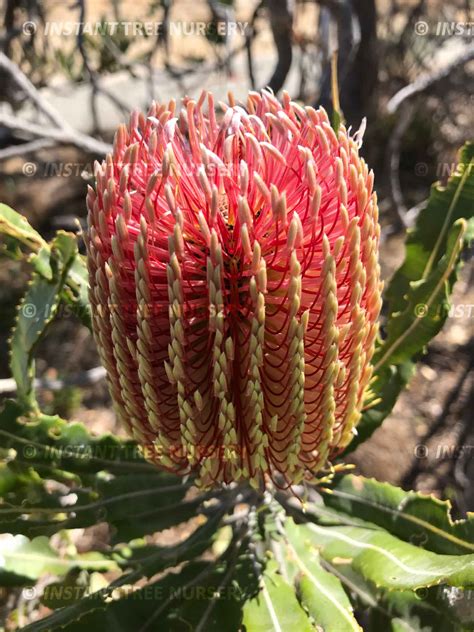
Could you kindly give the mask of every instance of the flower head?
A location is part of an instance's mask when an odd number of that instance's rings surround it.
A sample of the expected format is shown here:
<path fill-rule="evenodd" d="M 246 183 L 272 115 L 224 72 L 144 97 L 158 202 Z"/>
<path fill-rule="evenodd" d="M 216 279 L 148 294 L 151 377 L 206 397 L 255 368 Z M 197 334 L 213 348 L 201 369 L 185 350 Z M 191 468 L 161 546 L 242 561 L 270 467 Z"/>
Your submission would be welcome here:
<path fill-rule="evenodd" d="M 358 143 L 342 126 L 334 133 L 325 111 L 297 105 L 285 94 L 281 102 L 269 92 L 250 93 L 246 105 L 223 105 L 223 117 L 217 118 L 212 95 L 204 93 L 198 102 L 187 99 L 175 118 L 175 104 L 153 105 L 147 115 L 133 112 L 128 126 L 118 127 L 113 152 L 95 171 L 96 190 L 88 190 L 89 227 L 87 241 L 94 331 L 117 414 L 144 449 L 147 458 L 177 473 L 195 472 L 202 486 L 247 479 L 255 485 L 269 478 L 289 483 L 312 477 L 337 453 L 349 443 L 360 415 L 365 390 L 371 376 L 371 363 L 380 306 L 378 211 L 372 173 L 360 157 Z"/>

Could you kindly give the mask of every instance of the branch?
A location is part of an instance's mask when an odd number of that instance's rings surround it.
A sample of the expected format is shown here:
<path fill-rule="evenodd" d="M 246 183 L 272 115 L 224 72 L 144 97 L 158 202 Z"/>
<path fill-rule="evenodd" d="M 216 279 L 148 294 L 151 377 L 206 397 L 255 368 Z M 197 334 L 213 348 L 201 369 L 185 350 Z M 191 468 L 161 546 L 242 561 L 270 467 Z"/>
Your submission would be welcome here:
<path fill-rule="evenodd" d="M 332 108 L 331 84 L 332 72 L 331 62 L 334 52 L 337 51 L 337 70 L 340 92 L 351 71 L 360 42 L 360 25 L 354 12 L 353 4 L 347 0 L 317 0 L 321 6 L 320 13 L 320 27 L 322 34 L 323 49 L 325 60 L 321 73 L 319 102 L 330 112 Z M 337 29 L 337 42 L 333 42 L 331 24 L 335 24 Z"/>
<path fill-rule="evenodd" d="M 52 107 L 15 63 L 14 63 L 2 52 L 0 52 L 0 68 L 5 69 L 16 83 L 37 106 L 50 121 L 55 126 L 63 128 L 70 127 L 68 123 L 64 121 L 57 111 Z"/>
<path fill-rule="evenodd" d="M 88 152 L 100 154 L 105 154 L 111 152 L 112 145 L 97 140 L 92 137 L 81 133 L 69 127 L 54 128 L 52 127 L 48 128 L 41 125 L 32 123 L 7 114 L 0 114 L 0 124 L 8 128 L 21 131 L 43 139 L 49 139 L 64 144 L 71 144 Z"/>
<path fill-rule="evenodd" d="M 109 91 L 100 85 L 100 78 L 97 72 L 92 68 L 87 55 L 84 39 L 84 25 L 86 22 L 86 13 L 85 0 L 78 0 L 76 5 L 79 9 L 79 28 L 76 41 L 83 63 L 83 65 L 89 77 L 92 89 L 91 100 L 91 107 L 93 120 L 95 129 L 94 131 L 98 131 L 98 115 L 96 99 L 99 93 L 102 92 L 121 112 L 121 114 L 127 116 L 129 107 Z"/>
<path fill-rule="evenodd" d="M 267 85 L 276 93 L 281 89 L 285 81 L 291 66 L 292 60 L 292 41 L 293 19 L 294 6 L 291 0 L 266 0 L 270 15 L 270 24 L 277 52 L 277 63 L 272 76 Z"/>
<path fill-rule="evenodd" d="M 30 141 L 10 146 L 0 150 L 0 161 L 12 158 L 17 156 L 35 152 L 42 149 L 51 147 L 56 144 L 53 140 L 45 138 L 41 138 Z"/>
<path fill-rule="evenodd" d="M 404 136 L 413 119 L 415 110 L 414 105 L 409 103 L 403 109 L 390 137 L 387 148 L 387 165 L 389 170 L 390 196 L 401 224 L 400 228 L 406 228 L 408 225 L 408 210 L 405 203 L 401 187 L 400 178 L 400 165 L 401 143 Z"/>
<path fill-rule="evenodd" d="M 448 77 L 457 67 L 462 66 L 474 59 L 474 46 L 470 46 L 458 56 L 449 64 L 442 69 L 436 72 L 422 75 L 412 83 L 406 86 L 396 93 L 390 100 L 387 105 L 387 109 L 389 113 L 393 113 L 397 111 L 402 103 L 411 97 L 427 90 L 435 84 Z"/>
<path fill-rule="evenodd" d="M 24 91 L 54 126 L 46 128 L 39 124 L 32 123 L 7 114 L 0 114 L 0 123 L 8 128 L 22 131 L 30 135 L 64 144 L 74 145 L 88 152 L 103 155 L 111 151 L 111 145 L 95 139 L 74 129 L 41 94 L 20 69 L 17 65 L 12 62 L 4 53 L 0 52 L 0 67 L 9 73 L 18 86 Z M 8 158 L 21 152 L 15 147 L 15 151 L 11 148 L 1 151 L 0 157 Z M 36 149 L 39 147 L 32 144 L 39 141 L 33 141 L 23 146 L 23 151 L 32 151 L 32 147 Z"/>
<path fill-rule="evenodd" d="M 63 380 L 59 379 L 38 378 L 34 380 L 34 388 L 55 391 L 60 390 L 68 386 L 75 386 L 82 387 L 94 384 L 105 378 L 106 372 L 104 368 L 100 366 L 68 377 Z M 0 380 L 0 393 L 14 393 L 17 389 L 16 381 L 12 378 L 9 378 Z"/>

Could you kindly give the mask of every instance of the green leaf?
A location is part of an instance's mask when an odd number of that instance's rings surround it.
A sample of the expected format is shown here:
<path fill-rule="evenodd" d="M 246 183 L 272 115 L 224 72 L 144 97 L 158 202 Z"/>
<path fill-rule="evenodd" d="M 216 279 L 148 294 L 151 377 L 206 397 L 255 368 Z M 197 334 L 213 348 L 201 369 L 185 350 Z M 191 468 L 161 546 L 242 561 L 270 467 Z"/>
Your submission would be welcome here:
<path fill-rule="evenodd" d="M 39 632 L 53 629 L 45 626 L 54 624 L 56 630 L 60 622 L 60 629 L 66 632 L 81 632 L 86 629 L 90 632 L 101 632 L 105 630 L 114 630 L 114 632 L 134 632 L 141 629 L 150 630 L 165 629 L 170 632 L 174 629 L 183 630 L 183 624 L 180 628 L 164 627 L 164 621 L 170 607 L 179 603 L 192 595 L 191 585 L 207 574 L 212 573 L 213 565 L 209 562 L 195 562 L 187 565 L 178 573 L 170 572 L 163 578 L 142 588 L 134 590 L 130 587 L 118 588 L 112 593 L 114 598 L 93 610 L 89 610 L 79 618 L 73 617 L 66 621 L 66 614 L 79 611 L 82 602 L 77 602 L 74 606 L 60 610 L 44 620 L 26 627 L 26 632 Z M 88 603 L 94 595 L 87 598 Z M 98 594 L 94 600 L 100 600 Z M 205 604 L 208 600 L 201 599 Z"/>
<path fill-rule="evenodd" d="M 194 532 L 184 541 L 172 547 L 157 547 L 156 551 L 143 559 L 136 570 L 126 573 L 103 588 L 68 606 L 59 609 L 49 616 L 22 628 L 26 632 L 47 632 L 58 629 L 64 629 L 70 632 L 86 628 L 90 631 L 109 629 L 103 625 L 103 612 L 96 612 L 107 610 L 106 615 L 110 612 L 110 620 L 116 623 L 111 629 L 124 630 L 137 630 L 137 620 L 140 615 L 139 605 L 148 606 L 155 612 L 157 608 L 156 593 L 146 594 L 146 588 L 139 594 L 138 605 L 133 601 L 135 592 L 133 586 L 144 577 L 149 578 L 165 569 L 195 558 L 205 552 L 211 545 L 223 513 L 216 514 Z M 165 586 L 157 591 L 159 598 L 167 597 L 174 592 Z M 174 574 L 169 574 L 162 581 L 166 582 L 173 578 Z M 136 627 L 125 627 L 133 619 Z M 124 627 L 119 628 L 119 620 Z M 129 607 L 132 602 L 135 608 Z M 125 608 L 121 607 L 124 600 Z"/>
<path fill-rule="evenodd" d="M 243 604 L 258 593 L 258 581 L 255 574 L 247 542 L 244 542 L 239 550 L 233 551 L 232 544 L 226 553 L 218 561 L 213 563 L 211 567 L 212 572 L 205 573 L 188 583 L 178 580 L 176 587 L 177 597 L 163 613 L 163 628 L 170 631 L 177 631 L 187 629 L 197 632 L 238 632 L 242 630 Z M 159 621 L 155 613 L 153 621 Z"/>
<path fill-rule="evenodd" d="M 360 444 L 367 440 L 382 423 L 392 410 L 401 392 L 410 381 L 416 370 L 416 362 L 411 360 L 394 365 L 383 366 L 374 376 L 367 402 L 362 412 L 362 416 L 357 428 L 357 434 L 348 446 L 346 452 L 352 452 Z"/>
<path fill-rule="evenodd" d="M 74 246 L 65 281 L 66 287 L 60 289 L 61 297 L 71 308 L 73 312 L 81 321 L 84 325 L 91 329 L 90 305 L 88 298 L 88 275 L 85 257 L 78 253 L 75 234 L 58 231 L 56 238 L 48 244 L 37 231 L 32 228 L 26 219 L 19 213 L 4 204 L 0 204 L 0 234 L 4 235 L 6 239 L 15 241 L 23 244 L 33 251 L 29 259 L 35 272 L 43 279 L 50 282 L 54 281 L 51 261 L 52 251 L 58 247 L 58 240 L 64 246 L 66 240 Z"/>
<path fill-rule="evenodd" d="M 304 632 L 310 632 L 315 629 L 298 601 L 293 587 L 280 575 L 276 562 L 270 561 L 260 579 L 260 591 L 257 596 L 245 604 L 244 609 L 243 623 L 247 632 L 285 632 L 292 629 Z"/>
<path fill-rule="evenodd" d="M 319 549 L 321 556 L 334 564 L 347 562 L 367 580 L 373 582 L 376 586 L 393 590 L 417 589 L 443 583 L 459 587 L 474 585 L 474 555 L 440 555 L 420 548 L 402 541 L 388 533 L 377 529 L 358 527 L 322 527 L 315 524 L 300 526 L 306 538 L 307 545 Z"/>
<path fill-rule="evenodd" d="M 185 565 L 179 572 L 171 572 L 164 577 L 140 589 L 117 592 L 117 599 L 109 603 L 103 608 L 92 612 L 65 627 L 68 632 L 84 629 L 93 630 L 105 630 L 112 629 L 122 632 L 133 632 L 138 629 L 165 629 L 169 632 L 186 629 L 200 632 L 238 632 L 241 628 L 243 602 L 258 593 L 258 583 L 254 574 L 246 543 L 235 549 L 232 545 L 218 560 L 210 562 L 196 562 Z M 72 591 L 65 590 L 67 596 Z"/>
<path fill-rule="evenodd" d="M 26 218 L 5 204 L 0 203 L 0 233 L 12 237 L 29 248 L 35 251 L 45 245 L 45 242 L 39 233 L 31 227 Z"/>
<path fill-rule="evenodd" d="M 467 143 L 461 151 L 459 165 L 445 187 L 434 185 L 426 208 L 420 212 L 415 228 L 408 233 L 404 263 L 394 275 L 385 293 L 384 309 L 387 313 L 387 338 L 378 345 L 373 361 L 375 368 L 371 389 L 358 429 L 358 434 L 348 447 L 351 451 L 370 436 L 392 410 L 399 394 L 413 376 L 416 362 L 426 346 L 442 327 L 448 315 L 449 301 L 460 265 L 462 248 L 471 241 L 474 235 L 474 143 Z"/>
<path fill-rule="evenodd" d="M 12 375 L 16 382 L 18 398 L 22 405 L 28 409 L 35 409 L 36 405 L 33 391 L 34 369 L 33 353 L 35 348 L 58 309 L 61 293 L 65 283 L 68 268 L 77 251 L 74 237 L 65 233 L 58 233 L 51 246 L 50 253 L 50 264 L 53 276 L 50 280 L 36 272 L 32 276 L 28 289 L 19 306 L 16 323 L 10 343 L 10 366 Z"/>
<path fill-rule="evenodd" d="M 8 505 L 0 507 L 0 525 L 4 531 L 32 536 L 43 534 L 50 535 L 61 529 L 84 527 L 106 521 L 111 525 L 113 542 L 121 542 L 172 526 L 196 516 L 206 496 L 197 496 L 186 502 L 182 501 L 191 484 L 184 484 L 181 478 L 164 472 L 144 461 L 133 442 L 121 441 L 110 435 L 92 437 L 82 425 L 43 415 L 21 417 L 22 408 L 8 401 L 0 415 L 0 436 L 5 447 L 17 453 L 9 462 L 10 469 L 23 467 L 28 472 L 35 471 L 47 478 L 58 478 L 58 473 L 66 472 L 71 480 L 67 487 L 55 492 L 46 491 L 39 475 L 10 478 L 7 497 Z M 16 493 L 15 484 L 21 493 Z"/>
<path fill-rule="evenodd" d="M 374 356 L 374 375 L 369 401 L 358 428 L 358 435 L 350 446 L 351 450 L 368 437 L 391 411 L 400 391 L 406 384 L 414 372 L 414 364 L 428 343 L 441 329 L 448 315 L 449 309 L 449 299 L 460 265 L 460 257 L 467 233 L 468 226 L 464 220 L 457 220 L 450 231 L 446 252 L 428 278 L 411 286 L 407 300 L 407 306 L 402 312 L 392 315 L 387 324 L 387 338 L 378 348 Z"/>
<path fill-rule="evenodd" d="M 90 474 L 104 470 L 114 474 L 140 474 L 159 473 L 156 467 L 145 461 L 139 448 L 134 441 L 120 439 L 110 433 L 94 437 L 83 424 L 73 421 L 69 422 L 58 417 L 41 414 L 31 414 L 26 417 L 22 407 L 14 400 L 7 400 L 0 412 L 0 435 L 4 449 L 15 449 L 16 459 L 26 465 L 60 469 L 76 474 Z"/>
<path fill-rule="evenodd" d="M 118 570 L 118 564 L 98 553 L 90 553 L 76 556 L 62 557 L 51 547 L 48 538 L 41 536 L 31 540 L 21 535 L 4 537 L 0 542 L 0 582 L 4 583 L 6 579 L 11 581 L 12 575 L 18 578 L 18 583 L 22 584 L 25 580 L 35 580 L 46 574 L 63 575 L 75 567 L 98 570 Z"/>
<path fill-rule="evenodd" d="M 381 629 L 389 629 L 391 619 L 400 619 L 408 630 L 419 630 L 426 626 L 431 630 L 446 632 L 464 629 L 460 627 L 466 625 L 471 626 L 474 614 L 469 604 L 474 592 L 442 585 L 409 591 L 384 590 L 376 587 L 365 579 L 348 564 L 338 560 L 338 566 L 325 562 L 330 572 L 337 576 L 350 595 L 355 608 L 359 612 L 365 611 L 370 617 L 370 624 L 363 627 L 368 631 L 377 632 Z M 470 612 L 470 616 L 463 612 L 462 604 L 468 607 L 463 609 Z"/>
<path fill-rule="evenodd" d="M 326 632 L 360 632 L 361 628 L 354 617 L 350 601 L 339 579 L 322 568 L 317 550 L 313 548 L 308 548 L 305 544 L 305 533 L 289 519 L 285 526 L 289 549 L 289 553 L 298 569 L 297 583 L 297 590 L 302 604 L 317 624 Z"/>
<path fill-rule="evenodd" d="M 71 308 L 73 312 L 82 323 L 91 330 L 91 311 L 88 294 L 89 284 L 86 260 L 84 256 L 77 254 L 68 270 L 67 281 L 67 286 L 63 289 L 62 298 Z"/>
<path fill-rule="evenodd" d="M 405 258 L 403 264 L 394 275 L 385 293 L 390 313 L 396 313 L 403 310 L 406 306 L 411 283 L 428 277 L 446 251 L 449 232 L 456 221 L 461 218 L 468 219 L 474 217 L 474 143 L 470 142 L 465 144 L 460 153 L 458 166 L 444 187 L 437 183 L 433 185 L 427 205 L 418 215 L 416 226 L 407 234 Z"/>
<path fill-rule="evenodd" d="M 468 629 L 473 629 L 473 612 L 468 600 L 474 595 L 468 593 L 464 594 L 459 589 L 439 586 L 428 589 L 422 589 L 414 592 L 406 591 L 387 592 L 381 595 L 381 601 L 394 618 L 397 624 L 397 629 L 404 630 L 452 632 Z M 459 607 L 464 599 L 468 616 L 463 613 Z"/>
<path fill-rule="evenodd" d="M 374 360 L 375 367 L 381 367 L 387 364 L 399 364 L 412 358 L 421 351 L 428 342 L 438 333 L 445 321 L 449 310 L 448 298 L 455 280 L 460 256 L 465 240 L 468 225 L 465 220 L 459 219 L 450 229 L 445 253 L 429 276 L 421 281 L 413 282 L 408 295 L 405 309 L 391 317 L 387 325 L 387 337 L 384 343 L 375 355 Z"/>
<path fill-rule="evenodd" d="M 53 270 L 51 264 L 51 250 L 48 243 L 40 248 L 38 252 L 31 255 L 30 260 L 34 270 L 41 276 L 48 281 L 52 281 L 53 277 Z"/>
<path fill-rule="evenodd" d="M 474 553 L 474 514 L 469 515 L 468 519 L 453 521 L 450 514 L 451 506 L 449 501 L 442 501 L 434 497 L 411 491 L 407 492 L 395 486 L 359 476 L 347 475 L 340 478 L 329 488 L 319 489 L 324 498 L 325 505 L 337 511 L 341 511 L 352 517 L 357 517 L 375 524 L 404 540 L 437 553 L 452 555 Z"/>

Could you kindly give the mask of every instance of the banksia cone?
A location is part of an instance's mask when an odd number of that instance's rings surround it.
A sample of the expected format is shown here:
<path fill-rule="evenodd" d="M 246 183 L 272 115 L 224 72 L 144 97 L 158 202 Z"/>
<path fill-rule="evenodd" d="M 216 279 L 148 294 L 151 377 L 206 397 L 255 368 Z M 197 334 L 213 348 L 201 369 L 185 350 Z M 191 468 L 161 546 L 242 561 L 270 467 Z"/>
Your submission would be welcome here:
<path fill-rule="evenodd" d="M 195 473 L 201 487 L 247 479 L 255 486 L 271 479 L 280 485 L 310 479 L 349 443 L 360 415 L 364 394 L 369 381 L 380 303 L 378 210 L 372 174 L 359 154 L 359 138 L 352 138 L 343 126 L 335 134 L 323 109 L 303 108 L 285 94 L 281 104 L 271 93 L 250 93 L 245 106 L 221 104 L 223 117 L 217 120 L 212 94 L 203 94 L 198 102 L 186 99 L 178 116 L 174 117 L 175 104 L 153 105 L 147 115 L 133 112 L 128 126 L 121 126 L 116 133 L 113 152 L 95 171 L 96 189 L 88 192 L 89 226 L 87 243 L 94 331 L 118 416 L 145 450 L 146 457 L 168 470 L 183 474 Z"/>

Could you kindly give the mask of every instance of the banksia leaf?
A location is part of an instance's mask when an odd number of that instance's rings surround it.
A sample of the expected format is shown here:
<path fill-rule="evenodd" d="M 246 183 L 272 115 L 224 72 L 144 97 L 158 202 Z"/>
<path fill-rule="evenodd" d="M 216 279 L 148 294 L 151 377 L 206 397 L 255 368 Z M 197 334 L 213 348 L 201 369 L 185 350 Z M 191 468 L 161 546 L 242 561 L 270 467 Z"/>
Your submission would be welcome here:
<path fill-rule="evenodd" d="M 378 345 L 373 359 L 374 375 L 358 435 L 350 449 L 368 438 L 391 411 L 401 391 L 411 379 L 415 369 L 415 363 L 427 345 L 440 331 L 448 316 L 452 291 L 462 264 L 462 252 L 472 241 L 474 234 L 474 143 L 467 143 L 460 152 L 458 165 L 445 186 L 433 185 L 427 206 L 420 212 L 415 226 L 408 234 L 404 262 L 391 279 L 386 292 L 387 319 L 386 326 L 387 337 Z"/>
<path fill-rule="evenodd" d="M 93 326 L 118 416 L 152 461 L 179 474 L 196 473 L 201 487 L 248 479 L 255 487 L 272 480 L 279 486 L 311 478 L 351 441 L 371 374 L 371 363 L 380 304 L 378 211 L 372 173 L 359 155 L 359 142 L 341 125 L 335 133 L 323 109 L 303 108 L 284 95 L 282 104 L 269 92 L 251 93 L 245 106 L 229 105 L 218 123 L 211 94 L 203 94 L 197 103 L 186 98 L 179 114 L 174 116 L 175 104 L 153 105 L 146 116 L 134 111 L 128 125 L 118 128 L 112 154 L 95 169 L 96 187 L 89 189 L 87 246 Z"/>
<path fill-rule="evenodd" d="M 421 546 L 434 552 L 452 555 L 474 553 L 474 514 L 469 513 L 465 519 L 453 520 L 451 516 L 452 507 L 450 501 L 443 501 L 433 496 L 413 491 L 406 491 L 384 482 L 353 475 L 341 476 L 329 489 L 320 489 L 326 506 L 349 516 L 362 519 L 386 529 L 401 539 Z"/>
<path fill-rule="evenodd" d="M 0 204 L 0 234 L 6 235 L 11 237 L 35 251 L 46 245 L 46 243 L 39 233 L 29 224 L 25 217 L 15 211 L 5 204 Z"/>
<path fill-rule="evenodd" d="M 27 408 L 36 408 L 33 389 L 34 371 L 33 351 L 49 324 L 53 319 L 57 311 L 61 298 L 61 293 L 66 282 L 67 271 L 77 251 L 75 237 L 66 233 L 59 232 L 51 245 L 49 263 L 52 275 L 51 279 L 44 277 L 38 272 L 33 273 L 26 292 L 18 308 L 18 313 L 10 344 L 10 368 L 17 385 L 19 401 Z"/>
<path fill-rule="evenodd" d="M 331 563 L 339 563 L 343 560 L 375 586 L 392 590 L 411 590 L 443 584 L 462 588 L 473 584 L 474 579 L 474 554 L 448 555 L 437 554 L 401 540 L 386 531 L 375 528 L 369 523 L 367 527 L 351 526 L 332 526 L 324 527 L 311 523 L 300 526 L 301 537 L 305 539 L 306 547 L 315 547 L 319 550 L 321 557 Z"/>

